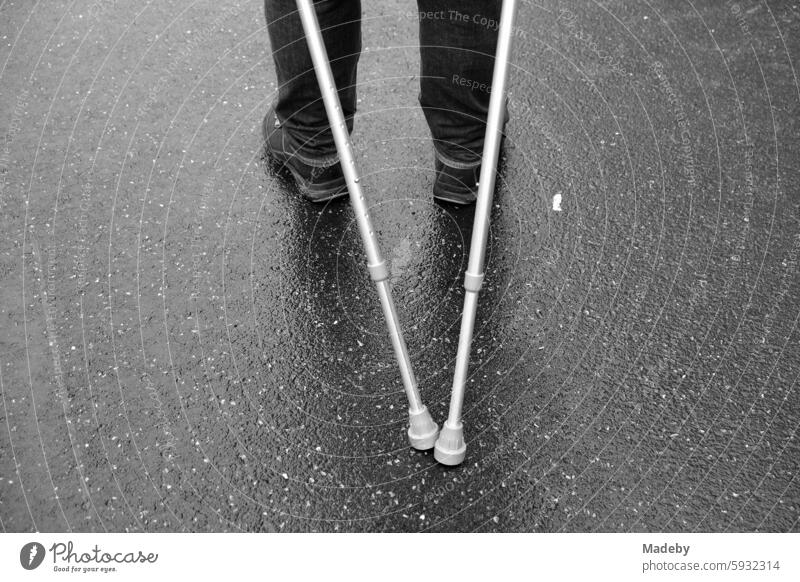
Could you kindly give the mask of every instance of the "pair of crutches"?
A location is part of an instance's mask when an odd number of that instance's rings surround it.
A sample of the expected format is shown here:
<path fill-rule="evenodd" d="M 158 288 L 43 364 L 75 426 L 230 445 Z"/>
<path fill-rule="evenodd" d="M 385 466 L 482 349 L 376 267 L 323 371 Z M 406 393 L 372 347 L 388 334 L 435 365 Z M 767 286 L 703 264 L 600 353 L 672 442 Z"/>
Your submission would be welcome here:
<path fill-rule="evenodd" d="M 311 56 L 366 254 L 368 269 L 377 289 L 409 403 L 409 421 L 408 436 L 411 447 L 422 451 L 434 448 L 435 459 L 444 465 L 459 465 L 464 459 L 466 451 L 461 416 L 479 291 L 481 287 L 497 163 L 503 126 L 508 65 L 518 0 L 503 0 L 488 116 L 468 266 L 465 275 L 465 297 L 449 413 L 441 431 L 422 402 L 389 288 L 389 270 L 381 255 L 360 183 L 349 135 L 312 0 L 296 0 Z"/>

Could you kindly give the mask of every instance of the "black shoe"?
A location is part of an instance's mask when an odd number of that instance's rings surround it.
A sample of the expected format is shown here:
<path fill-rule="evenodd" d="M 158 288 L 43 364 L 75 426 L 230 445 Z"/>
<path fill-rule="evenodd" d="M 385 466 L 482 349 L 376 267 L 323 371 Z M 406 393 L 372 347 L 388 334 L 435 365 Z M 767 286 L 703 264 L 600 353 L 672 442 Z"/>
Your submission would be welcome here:
<path fill-rule="evenodd" d="M 272 106 L 264 119 L 262 127 L 266 148 L 267 155 L 282 169 L 288 169 L 291 173 L 302 196 L 308 200 L 317 203 L 324 202 L 347 195 L 348 191 L 341 165 L 338 161 L 331 166 L 323 167 L 312 166 L 300 160 L 288 146 L 285 134 Z"/>
<path fill-rule="evenodd" d="M 481 170 L 481 165 L 466 169 L 455 168 L 447 165 L 441 161 L 435 155 L 435 180 L 433 190 L 434 198 L 441 201 L 459 205 L 470 205 L 475 203 L 477 199 L 478 183 Z M 509 120 L 508 107 L 506 102 L 498 159 L 498 165 L 501 159 L 505 140 L 505 128 Z"/>
<path fill-rule="evenodd" d="M 454 168 L 443 163 L 436 157 L 435 162 L 435 169 L 436 175 L 433 190 L 434 198 L 441 201 L 459 205 L 470 205 L 475 203 L 477 199 L 478 183 L 480 172 L 480 165 L 472 168 L 464 169 Z"/>

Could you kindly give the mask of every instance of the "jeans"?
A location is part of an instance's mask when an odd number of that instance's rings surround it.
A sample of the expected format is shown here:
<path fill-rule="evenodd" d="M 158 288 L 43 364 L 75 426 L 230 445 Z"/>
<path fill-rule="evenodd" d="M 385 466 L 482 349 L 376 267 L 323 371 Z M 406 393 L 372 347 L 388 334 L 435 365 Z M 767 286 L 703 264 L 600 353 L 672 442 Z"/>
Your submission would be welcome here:
<path fill-rule="evenodd" d="M 487 117 L 501 4 L 499 0 L 463 0 L 459 2 L 440 0 L 418 0 L 421 67 L 419 101 L 432 135 L 435 154 L 446 165 L 457 168 L 473 168 L 480 164 Z M 279 84 L 276 113 L 298 156 L 306 162 L 321 166 L 332 165 L 338 158 L 300 20 L 294 0 L 265 0 L 265 10 L 270 41 Z M 352 132 L 356 103 L 357 66 L 361 50 L 361 0 L 316 0 L 315 8 L 348 128 Z"/>

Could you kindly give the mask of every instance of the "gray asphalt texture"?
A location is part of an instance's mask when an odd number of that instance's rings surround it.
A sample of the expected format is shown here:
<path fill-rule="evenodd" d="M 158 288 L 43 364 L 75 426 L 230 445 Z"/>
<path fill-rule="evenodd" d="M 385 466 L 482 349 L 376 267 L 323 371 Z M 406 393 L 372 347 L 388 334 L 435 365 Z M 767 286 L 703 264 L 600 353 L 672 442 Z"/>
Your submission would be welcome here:
<path fill-rule="evenodd" d="M 312 206 L 265 163 L 259 123 L 277 90 L 261 2 L 97 2 L 4 1 L 0 6 L 1 287 L 0 384 L 0 528 L 6 531 L 799 531 L 800 512 L 800 347 L 800 172 L 799 8 L 797 2 L 522 2 L 510 81 L 510 121 L 498 185 L 465 405 L 467 460 L 449 469 L 407 446 L 405 397 L 348 201 Z M 354 143 L 383 252 L 390 262 L 394 295 L 424 399 L 438 423 L 444 421 L 449 401 L 473 211 L 432 202 L 433 150 L 419 105 L 416 5 L 395 0 L 364 4 L 364 42 Z"/>

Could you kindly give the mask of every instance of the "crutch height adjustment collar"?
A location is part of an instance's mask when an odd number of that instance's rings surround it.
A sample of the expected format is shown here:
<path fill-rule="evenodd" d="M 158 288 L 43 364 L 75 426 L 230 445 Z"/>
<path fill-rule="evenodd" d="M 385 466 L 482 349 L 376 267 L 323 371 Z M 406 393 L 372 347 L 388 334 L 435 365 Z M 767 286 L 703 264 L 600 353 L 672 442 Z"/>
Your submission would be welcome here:
<path fill-rule="evenodd" d="M 368 264 L 368 268 L 370 273 L 371 279 L 377 283 L 385 280 L 389 278 L 389 272 L 385 261 L 382 261 L 376 264 Z"/>
<path fill-rule="evenodd" d="M 465 275 L 464 286 L 467 291 L 474 292 L 479 292 L 481 288 L 484 277 L 483 273 L 478 274 L 474 274 L 467 272 Z"/>

